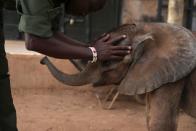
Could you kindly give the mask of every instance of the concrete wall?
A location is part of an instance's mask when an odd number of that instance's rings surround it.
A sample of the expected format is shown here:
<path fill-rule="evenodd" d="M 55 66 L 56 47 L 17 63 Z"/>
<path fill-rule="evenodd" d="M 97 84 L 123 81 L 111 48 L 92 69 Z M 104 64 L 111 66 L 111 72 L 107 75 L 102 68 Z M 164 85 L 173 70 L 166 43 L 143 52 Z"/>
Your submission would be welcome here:
<path fill-rule="evenodd" d="M 18 54 L 8 54 L 7 57 L 8 57 L 9 65 L 10 72 L 11 84 L 13 88 L 22 88 L 20 89 L 29 88 L 44 88 L 59 87 L 63 87 L 64 85 L 62 84 L 53 77 L 49 72 L 46 66 L 44 66 L 40 64 L 40 59 L 44 56 L 40 55 L 30 55 L 24 54 L 26 55 Z M 62 60 L 52 59 L 52 60 L 59 69 L 67 73 L 73 74 L 71 73 L 76 73 L 77 71 L 73 65 L 67 60 Z"/>
<path fill-rule="evenodd" d="M 123 0 L 122 9 L 122 23 L 129 23 L 137 21 L 148 21 L 155 18 L 157 14 L 157 0 Z"/>

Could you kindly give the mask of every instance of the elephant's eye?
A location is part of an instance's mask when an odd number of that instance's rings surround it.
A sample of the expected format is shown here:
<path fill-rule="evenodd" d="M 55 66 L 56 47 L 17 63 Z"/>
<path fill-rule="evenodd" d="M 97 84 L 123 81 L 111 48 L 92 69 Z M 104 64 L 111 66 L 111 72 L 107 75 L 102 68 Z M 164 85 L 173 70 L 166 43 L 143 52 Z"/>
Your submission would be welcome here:
<path fill-rule="evenodd" d="M 121 61 L 117 60 L 113 61 L 115 60 L 111 61 L 105 61 L 101 63 L 102 69 L 103 71 L 114 70 L 118 65 Z"/>
<path fill-rule="evenodd" d="M 100 64 L 104 67 L 108 67 L 107 66 L 111 65 L 111 61 L 105 61 Z"/>

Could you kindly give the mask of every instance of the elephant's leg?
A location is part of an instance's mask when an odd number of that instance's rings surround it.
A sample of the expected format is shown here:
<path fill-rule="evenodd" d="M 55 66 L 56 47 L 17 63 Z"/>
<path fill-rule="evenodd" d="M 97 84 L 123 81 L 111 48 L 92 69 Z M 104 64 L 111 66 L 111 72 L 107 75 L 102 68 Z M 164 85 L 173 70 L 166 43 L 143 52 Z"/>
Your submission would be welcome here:
<path fill-rule="evenodd" d="M 170 84 L 163 85 L 163 86 L 156 90 L 152 92 L 147 94 L 147 106 L 146 104 L 147 110 L 147 121 L 148 131 L 176 131 L 177 129 L 177 119 L 179 111 L 179 104 L 181 97 L 182 92 L 184 85 L 184 80 L 180 80 L 180 81 Z"/>
<path fill-rule="evenodd" d="M 145 105 L 146 103 L 146 94 L 141 94 L 143 95 L 135 95 L 134 97 L 136 101 L 140 104 Z"/>

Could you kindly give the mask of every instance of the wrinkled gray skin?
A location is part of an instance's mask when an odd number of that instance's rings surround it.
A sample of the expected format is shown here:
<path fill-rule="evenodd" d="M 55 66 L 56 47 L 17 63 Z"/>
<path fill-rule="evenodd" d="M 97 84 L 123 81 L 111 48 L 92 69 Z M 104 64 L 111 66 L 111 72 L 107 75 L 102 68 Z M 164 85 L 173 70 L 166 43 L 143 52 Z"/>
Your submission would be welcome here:
<path fill-rule="evenodd" d="M 78 74 L 68 75 L 60 71 L 46 58 L 42 59 L 41 63 L 46 64 L 53 75 L 60 81 L 67 85 L 78 86 L 90 83 L 95 83 L 98 85 L 114 84 L 118 86 L 118 90 L 121 94 L 134 95 L 146 94 L 147 123 L 148 131 L 177 131 L 177 118 L 180 108 L 184 110 L 188 114 L 196 118 L 196 73 L 195 69 L 196 63 L 196 38 L 185 28 L 162 23 L 149 23 L 147 24 L 140 24 L 124 25 L 110 32 L 111 37 L 118 35 L 126 34 L 128 38 L 119 44 L 132 44 L 133 49 L 132 54 L 127 56 L 121 61 L 111 61 L 99 62 L 92 64 L 88 64 L 85 70 L 84 70 Z"/>

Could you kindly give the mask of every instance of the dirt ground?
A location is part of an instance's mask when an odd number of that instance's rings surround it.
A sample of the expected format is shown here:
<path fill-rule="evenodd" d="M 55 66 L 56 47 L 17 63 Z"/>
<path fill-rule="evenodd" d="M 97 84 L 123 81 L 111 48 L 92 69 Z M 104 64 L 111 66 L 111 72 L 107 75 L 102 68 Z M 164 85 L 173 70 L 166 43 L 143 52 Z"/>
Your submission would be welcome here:
<path fill-rule="evenodd" d="M 120 99 L 115 103 L 113 110 L 103 110 L 100 106 L 98 101 L 95 95 L 98 89 L 94 89 L 89 86 L 84 87 L 66 87 L 64 88 L 54 87 L 47 89 L 13 89 L 12 94 L 13 92 L 14 101 L 16 106 L 18 118 L 18 126 L 20 131 L 146 131 L 145 114 L 145 107 L 135 102 L 132 98 Z M 179 131 L 196 131 L 196 120 L 190 117 L 183 113 L 181 113 L 179 121 Z"/>

